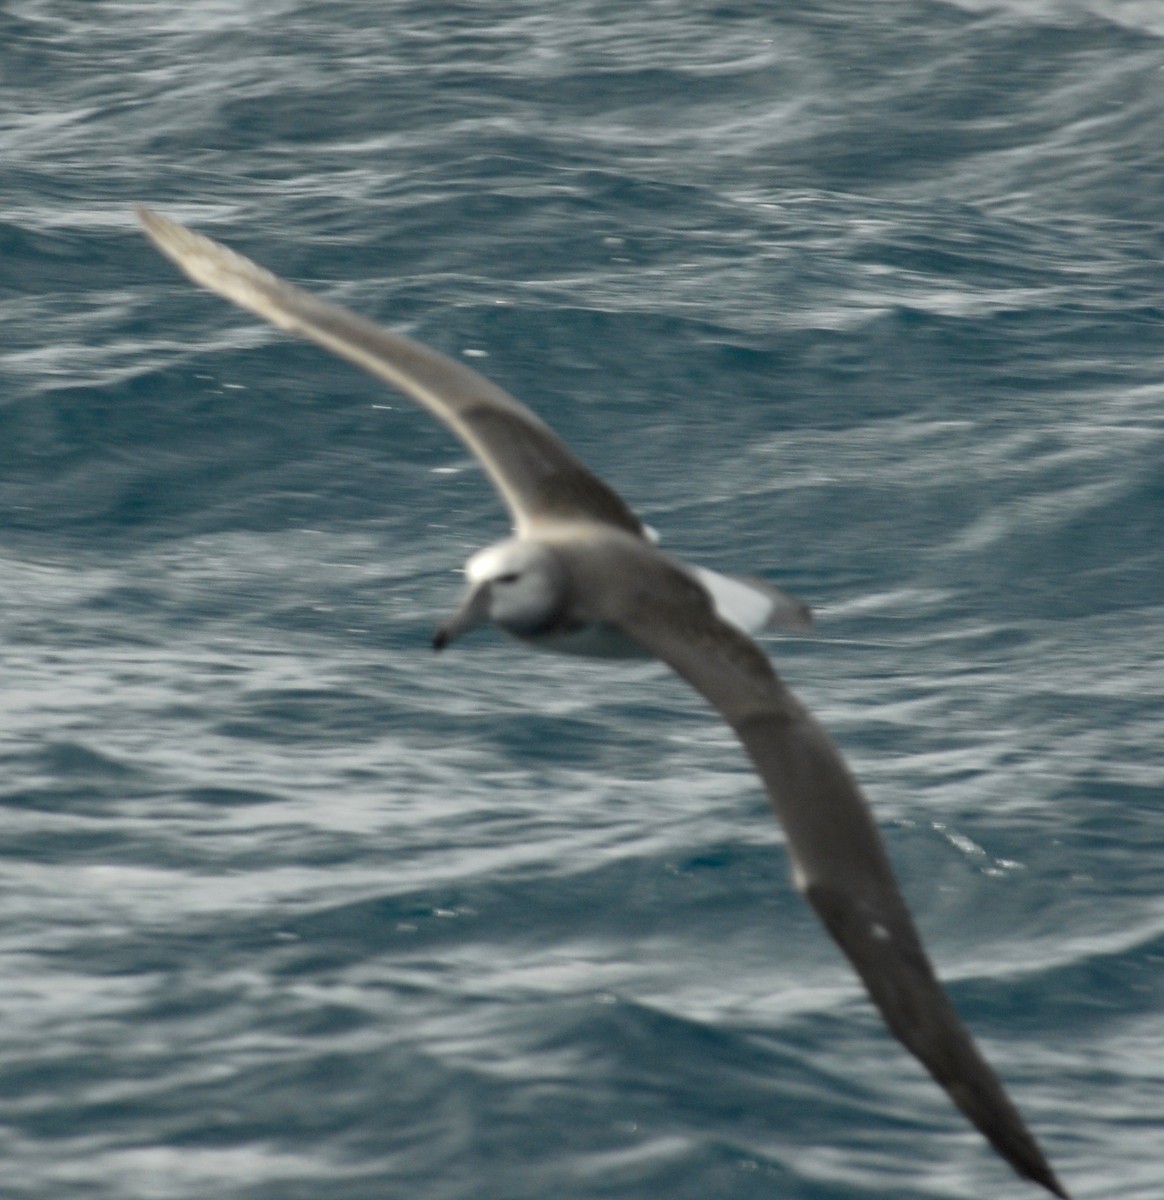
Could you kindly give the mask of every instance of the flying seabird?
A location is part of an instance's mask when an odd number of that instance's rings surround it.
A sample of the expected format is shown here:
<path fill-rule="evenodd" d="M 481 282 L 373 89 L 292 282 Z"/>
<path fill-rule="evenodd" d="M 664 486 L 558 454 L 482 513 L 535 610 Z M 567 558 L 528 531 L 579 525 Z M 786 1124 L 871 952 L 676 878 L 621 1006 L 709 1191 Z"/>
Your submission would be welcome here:
<path fill-rule="evenodd" d="M 638 655 L 660 658 L 716 708 L 738 737 L 763 782 L 786 836 L 794 883 L 849 959 L 890 1029 L 1015 1172 L 1064 1200 L 1069 1197 L 998 1078 L 963 1025 L 932 967 L 895 878 L 883 842 L 860 787 L 824 728 L 783 683 L 751 635 L 773 625 L 804 628 L 808 611 L 784 593 L 758 580 L 731 578 L 684 564 L 663 551 L 621 497 L 588 469 L 547 425 L 510 395 L 465 365 L 282 280 L 228 248 L 140 205 L 136 211 L 150 239 L 193 280 L 274 324 L 320 345 L 387 382 L 426 408 L 468 446 L 492 481 L 513 518 L 513 536 L 475 554 L 464 567 L 469 587 L 460 605 L 433 636 L 436 650 L 486 622 L 537 648 L 609 656 Z"/>

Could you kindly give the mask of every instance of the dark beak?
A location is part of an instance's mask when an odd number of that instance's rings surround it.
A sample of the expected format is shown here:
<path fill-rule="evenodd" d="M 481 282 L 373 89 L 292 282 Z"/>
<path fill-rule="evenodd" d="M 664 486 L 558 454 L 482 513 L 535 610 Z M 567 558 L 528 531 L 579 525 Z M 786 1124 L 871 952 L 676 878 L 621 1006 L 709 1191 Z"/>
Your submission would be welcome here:
<path fill-rule="evenodd" d="M 432 642 L 434 650 L 440 651 L 452 642 L 488 620 L 490 595 L 488 582 L 482 582 L 470 588 L 457 610 L 435 631 Z"/>

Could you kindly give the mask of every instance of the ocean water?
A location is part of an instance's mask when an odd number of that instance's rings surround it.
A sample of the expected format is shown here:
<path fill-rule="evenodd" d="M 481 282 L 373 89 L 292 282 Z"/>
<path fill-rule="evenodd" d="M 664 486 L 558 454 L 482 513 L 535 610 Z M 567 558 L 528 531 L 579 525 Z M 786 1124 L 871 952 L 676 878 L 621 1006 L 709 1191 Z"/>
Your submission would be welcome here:
<path fill-rule="evenodd" d="M 771 639 L 776 665 L 835 735 L 869 792 L 912 907 L 950 991 L 1076 1198 L 1159 1200 L 1164 1182 L 1164 16 L 1159 0 L 811 0 L 801 3 L 280 0 L 11 0 L 0 9 L 0 765 L 0 1193 L 15 1200 L 707 1200 L 1031 1197 L 882 1027 L 853 976 L 790 887 L 781 835 L 729 732 L 663 667 L 541 658 L 486 633 L 434 658 L 427 639 L 458 597 L 460 563 L 505 530 L 505 515 L 463 448 L 394 393 L 191 287 L 143 240 L 130 209 L 142 200 L 353 306 L 469 361 L 537 410 L 687 559 L 775 579 L 815 606 L 818 636 Z"/>

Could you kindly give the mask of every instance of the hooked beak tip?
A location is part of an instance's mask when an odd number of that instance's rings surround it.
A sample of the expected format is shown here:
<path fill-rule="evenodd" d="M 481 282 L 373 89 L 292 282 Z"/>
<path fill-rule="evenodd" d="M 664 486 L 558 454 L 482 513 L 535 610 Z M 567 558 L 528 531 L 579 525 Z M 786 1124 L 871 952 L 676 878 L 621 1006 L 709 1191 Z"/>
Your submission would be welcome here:
<path fill-rule="evenodd" d="M 434 650 L 439 651 L 488 620 L 489 590 L 486 586 L 478 585 L 469 590 L 456 612 L 442 622 L 433 635 L 432 644 Z"/>

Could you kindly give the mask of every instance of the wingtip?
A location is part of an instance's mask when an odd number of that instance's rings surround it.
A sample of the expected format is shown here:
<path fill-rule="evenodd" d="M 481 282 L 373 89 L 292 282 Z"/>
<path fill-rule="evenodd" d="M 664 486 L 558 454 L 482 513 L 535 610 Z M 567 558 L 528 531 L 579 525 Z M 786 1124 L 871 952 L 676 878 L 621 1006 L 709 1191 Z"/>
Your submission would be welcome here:
<path fill-rule="evenodd" d="M 1037 1177 L 1032 1177 L 1032 1181 L 1041 1185 L 1060 1200 L 1072 1200 L 1071 1196 L 1048 1166 L 1045 1176 Z"/>
<path fill-rule="evenodd" d="M 133 205 L 133 210 L 138 221 L 147 233 L 153 234 L 157 230 L 168 224 L 168 220 L 144 203 L 136 202 Z"/>
<path fill-rule="evenodd" d="M 166 256 L 181 266 L 189 273 L 178 252 L 179 247 L 195 241 L 200 237 L 178 223 L 164 216 L 143 203 L 137 202 L 133 206 L 136 217 L 149 240 Z"/>

